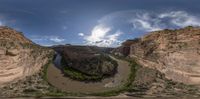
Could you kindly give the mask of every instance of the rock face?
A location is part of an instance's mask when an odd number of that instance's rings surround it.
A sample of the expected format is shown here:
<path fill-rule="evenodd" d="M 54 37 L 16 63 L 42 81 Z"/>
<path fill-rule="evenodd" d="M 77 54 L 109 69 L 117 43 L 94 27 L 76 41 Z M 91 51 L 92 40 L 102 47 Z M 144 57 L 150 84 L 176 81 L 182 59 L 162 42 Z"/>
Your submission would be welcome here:
<path fill-rule="evenodd" d="M 113 55 L 122 56 L 128 56 L 130 53 L 130 46 L 138 42 L 140 39 L 137 38 L 137 39 L 130 40 L 132 39 L 127 40 L 121 44 L 121 46 L 117 48 L 112 50 L 111 53 L 115 54 Z"/>
<path fill-rule="evenodd" d="M 22 33 L 20 33 L 8 27 L 1 26 L 0 29 L 0 86 L 6 84 L 10 82 L 17 81 L 17 80 L 25 78 L 26 76 L 30 76 L 40 71 L 41 67 L 46 64 L 49 60 L 48 54 L 53 53 L 53 51 L 47 48 L 45 48 L 35 44 L 31 41 L 23 36 Z"/>
<path fill-rule="evenodd" d="M 96 76 L 103 75 L 111 75 L 115 73 L 117 67 L 117 63 L 108 56 L 104 54 L 103 53 L 108 50 L 106 50 L 102 48 L 100 48 L 93 46 L 62 46 L 58 47 L 59 46 L 53 48 L 57 51 L 57 52 L 61 54 L 62 58 L 62 60 L 65 65 L 82 72 L 83 73 L 90 75 L 98 75 Z"/>
<path fill-rule="evenodd" d="M 156 69 L 165 74 L 166 77 L 175 81 L 182 82 L 188 84 L 200 84 L 200 28 L 194 27 L 186 27 L 186 28 L 175 30 L 167 30 L 152 32 L 136 41 L 128 47 L 131 49 L 128 56 L 137 60 L 140 65 L 151 68 Z"/>

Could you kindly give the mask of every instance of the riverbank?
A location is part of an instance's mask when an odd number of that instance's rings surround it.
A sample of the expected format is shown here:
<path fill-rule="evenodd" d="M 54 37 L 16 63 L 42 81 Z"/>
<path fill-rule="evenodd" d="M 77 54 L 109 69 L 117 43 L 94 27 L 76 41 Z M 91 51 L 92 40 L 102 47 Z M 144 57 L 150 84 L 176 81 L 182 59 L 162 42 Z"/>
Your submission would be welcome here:
<path fill-rule="evenodd" d="M 63 91 L 73 93 L 96 93 L 103 92 L 111 90 L 114 90 L 119 88 L 126 83 L 126 81 L 128 78 L 131 71 L 131 69 L 129 65 L 129 62 L 122 60 L 117 59 L 111 56 L 111 58 L 117 61 L 118 63 L 118 73 L 112 77 L 103 79 L 101 82 L 85 82 L 73 80 L 69 78 L 64 76 L 64 75 L 58 67 L 60 67 L 52 64 L 48 67 L 47 71 L 47 75 L 48 81 L 50 84 Z"/>

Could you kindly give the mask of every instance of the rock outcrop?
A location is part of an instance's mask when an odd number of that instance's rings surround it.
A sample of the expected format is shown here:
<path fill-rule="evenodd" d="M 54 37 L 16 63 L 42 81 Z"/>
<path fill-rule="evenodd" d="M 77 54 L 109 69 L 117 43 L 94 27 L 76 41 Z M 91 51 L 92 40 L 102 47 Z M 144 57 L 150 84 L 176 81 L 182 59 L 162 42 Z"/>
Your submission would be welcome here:
<path fill-rule="evenodd" d="M 129 48 L 130 48 L 128 56 L 137 60 L 139 64 L 145 67 L 147 67 L 159 70 L 160 72 L 165 74 L 165 75 L 168 79 L 172 79 L 173 81 L 182 82 L 188 84 L 199 85 L 200 83 L 200 28 L 198 27 L 190 27 L 192 26 L 181 29 L 174 30 L 170 30 L 166 29 L 166 30 L 152 32 L 137 40 L 131 44 L 130 44 Z"/>
<path fill-rule="evenodd" d="M 0 28 L 0 86 L 4 85 L 10 82 L 17 81 L 17 80 L 25 78 L 26 76 L 30 76 L 34 74 L 39 72 L 42 66 L 48 63 L 50 58 L 50 54 L 53 53 L 53 50 L 39 46 L 40 45 L 35 44 L 31 41 L 25 37 L 24 38 L 23 34 L 8 27 L 2 26 Z"/>
<path fill-rule="evenodd" d="M 121 44 L 121 46 L 112 50 L 111 53 L 115 54 L 113 55 L 122 56 L 128 56 L 130 53 L 130 46 L 138 42 L 140 39 L 136 38 L 137 39 L 131 39 L 127 40 Z"/>
<path fill-rule="evenodd" d="M 73 46 L 69 45 L 71 46 L 58 46 L 53 48 L 56 50 L 60 55 L 61 53 L 62 59 L 62 63 L 66 66 L 70 67 L 83 73 L 89 75 L 98 75 L 96 76 L 105 75 L 112 75 L 116 72 L 117 64 L 114 60 L 111 59 L 108 55 L 104 54 L 105 52 L 109 51 L 109 49 L 101 48 L 99 48 L 95 46 Z"/>

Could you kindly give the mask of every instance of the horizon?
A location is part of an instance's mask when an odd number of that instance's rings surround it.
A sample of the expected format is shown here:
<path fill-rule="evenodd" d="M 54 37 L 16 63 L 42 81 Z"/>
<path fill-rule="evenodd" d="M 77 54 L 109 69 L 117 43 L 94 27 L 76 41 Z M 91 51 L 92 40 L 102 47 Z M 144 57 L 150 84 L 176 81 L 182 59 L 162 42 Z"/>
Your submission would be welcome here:
<path fill-rule="evenodd" d="M 171 0 L 165 1 L 153 0 L 149 1 L 143 0 L 103 0 L 99 1 L 89 0 L 85 0 L 82 4 L 80 0 L 43 0 L 39 1 L 29 0 L 19 0 L 15 1 L 9 0 L 0 0 L 0 26 L 7 26 L 15 29 L 18 31 L 23 32 L 24 35 L 31 40 L 36 43 L 44 46 L 51 45 L 69 44 L 76 45 L 90 45 L 102 47 L 116 47 L 120 45 L 124 41 L 128 39 L 132 39 L 140 37 L 150 32 L 155 31 L 166 29 L 176 29 L 185 27 L 190 26 L 200 26 L 200 5 L 199 7 L 200 1 L 196 0 Z"/>

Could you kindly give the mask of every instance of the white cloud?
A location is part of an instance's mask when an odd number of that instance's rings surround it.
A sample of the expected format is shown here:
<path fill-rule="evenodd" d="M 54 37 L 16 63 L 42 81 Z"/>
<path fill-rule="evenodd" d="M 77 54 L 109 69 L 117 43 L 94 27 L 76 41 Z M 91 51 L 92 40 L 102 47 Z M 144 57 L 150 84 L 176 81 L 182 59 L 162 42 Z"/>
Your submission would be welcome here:
<path fill-rule="evenodd" d="M 57 43 L 61 43 L 65 41 L 65 39 L 58 36 L 32 36 L 31 39 L 32 40 L 36 42 L 40 42 L 51 41 Z"/>
<path fill-rule="evenodd" d="M 121 42 L 118 40 L 119 36 L 123 33 L 120 31 L 116 31 L 118 32 L 113 33 L 115 34 L 107 35 L 108 36 L 104 38 L 106 39 L 102 40 L 105 42 L 99 44 L 102 46 L 111 46 L 116 43 L 118 44 Z"/>
<path fill-rule="evenodd" d="M 87 40 L 91 42 L 94 41 L 94 42 L 99 41 L 101 41 L 105 36 L 111 29 L 108 27 L 106 27 L 102 25 L 98 25 L 94 27 L 92 31 L 90 36 L 86 37 Z"/>
<path fill-rule="evenodd" d="M 116 43 L 119 42 L 118 39 L 118 37 L 123 33 L 119 31 L 118 31 L 114 33 L 110 34 L 111 28 L 105 26 L 101 24 L 100 24 L 96 26 L 95 26 L 91 32 L 91 34 L 87 36 L 84 36 L 85 41 L 86 39 L 86 44 L 90 45 L 94 45 L 104 47 L 112 46 Z"/>
<path fill-rule="evenodd" d="M 155 31 L 164 29 L 168 29 L 181 28 L 188 26 L 200 26 L 200 16 L 184 11 L 175 11 L 177 10 L 171 11 L 164 11 L 160 12 L 158 11 L 150 12 L 152 11 L 139 10 L 136 10 L 132 11 L 121 11 L 112 13 L 105 16 L 98 20 L 98 24 L 92 29 L 90 34 L 81 36 L 85 40 L 86 44 L 101 46 L 114 46 L 122 40 L 130 39 L 141 35 L 147 32 Z M 125 35 L 127 36 L 122 36 L 119 40 L 119 36 L 121 36 L 121 35 Z M 122 32 L 115 32 L 119 30 Z M 140 34 L 135 34 L 137 33 L 142 33 Z"/>
<path fill-rule="evenodd" d="M 197 15 L 193 15 L 188 13 L 184 11 L 171 11 L 169 12 L 159 13 L 153 12 L 155 13 L 151 12 L 137 13 L 137 15 L 132 18 L 130 22 L 133 24 L 133 28 L 136 29 L 138 29 L 149 32 L 150 31 L 155 31 L 164 29 L 169 28 L 182 28 L 188 26 L 200 26 L 200 20 L 198 16 Z"/>
<path fill-rule="evenodd" d="M 49 40 L 53 41 L 57 43 L 61 43 L 61 42 L 65 41 L 65 39 L 57 37 L 58 36 L 51 36 L 50 38 L 49 36 Z"/>
<path fill-rule="evenodd" d="M 169 13 L 163 13 L 158 16 L 161 18 L 171 18 L 172 19 L 171 22 L 172 23 L 180 27 L 191 26 L 200 26 L 200 21 L 198 17 L 193 15 L 190 15 L 189 13 L 182 11 L 173 11 Z"/>
<path fill-rule="evenodd" d="M 165 13 L 167 12 L 159 14 L 158 17 L 161 18 L 169 17 L 176 18 L 177 16 L 184 15 L 186 13 L 183 11 L 172 11 L 170 12 L 169 12 Z"/>
<path fill-rule="evenodd" d="M 83 37 L 84 35 L 84 33 L 78 33 L 79 36 Z"/>
<path fill-rule="evenodd" d="M 162 29 L 158 26 L 154 26 L 149 22 L 146 20 L 139 19 L 135 19 L 131 22 L 133 22 L 133 28 L 142 29 L 143 29 L 147 31 L 155 31 L 160 30 Z"/>

